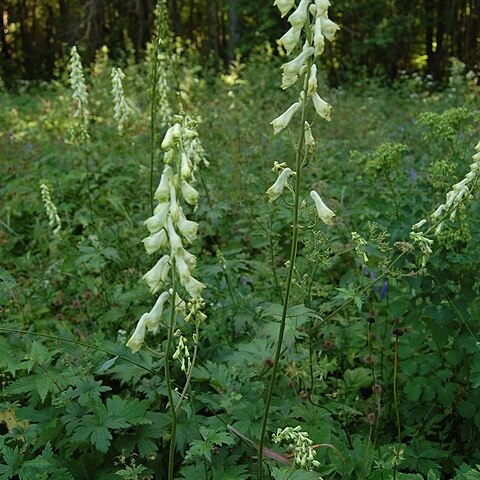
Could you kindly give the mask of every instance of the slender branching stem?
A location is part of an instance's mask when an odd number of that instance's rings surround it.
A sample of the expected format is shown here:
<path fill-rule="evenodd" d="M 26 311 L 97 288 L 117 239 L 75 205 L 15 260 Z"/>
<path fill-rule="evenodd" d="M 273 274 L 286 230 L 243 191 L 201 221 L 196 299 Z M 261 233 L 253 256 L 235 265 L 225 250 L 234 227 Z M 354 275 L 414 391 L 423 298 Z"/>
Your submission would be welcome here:
<path fill-rule="evenodd" d="M 397 334 L 395 339 L 394 356 L 394 369 L 393 386 L 394 406 L 396 418 L 397 436 L 397 448 L 396 457 L 394 465 L 393 479 L 395 480 L 397 471 L 398 463 L 397 459 L 398 459 L 401 440 L 401 433 L 400 418 L 398 402 L 397 391 L 398 360 L 398 349 L 399 337 Z"/>
<path fill-rule="evenodd" d="M 195 366 L 198 350 L 198 341 L 200 322 L 197 321 L 196 325 L 195 336 L 194 349 L 191 363 L 189 368 L 187 374 L 186 382 L 184 386 L 179 399 L 175 408 L 177 416 L 180 410 L 180 407 L 185 397 L 190 385 L 194 367 Z"/>
<path fill-rule="evenodd" d="M 172 283 L 171 306 L 170 316 L 168 330 L 167 344 L 165 353 L 164 364 L 165 379 L 166 383 L 168 400 L 172 423 L 170 439 L 169 457 L 168 464 L 168 480 L 173 480 L 174 476 L 174 462 L 177 419 L 177 413 L 173 398 L 174 387 L 171 381 L 170 374 L 170 362 L 176 316 L 176 291 L 177 287 L 176 276 L 176 269 L 175 264 L 172 267 Z"/>
<path fill-rule="evenodd" d="M 94 220 L 93 219 L 93 205 L 91 189 L 90 182 L 90 177 L 89 156 L 89 151 L 87 147 L 86 146 L 82 149 L 83 151 L 86 174 L 86 181 L 89 204 L 90 216 L 90 221 Z"/>
<path fill-rule="evenodd" d="M 290 255 L 284 295 L 282 313 L 276 347 L 271 376 L 265 403 L 258 453 L 258 479 L 263 480 L 263 453 L 269 413 L 281 355 L 287 315 L 297 253 L 298 243 L 301 176 L 305 136 L 305 124 L 306 116 L 307 98 L 305 98 L 302 104 L 302 112 L 299 139 L 295 157 L 296 168 L 295 193 L 293 211 L 293 220 Z M 303 91 L 307 92 L 308 79 L 310 72 L 311 64 L 309 64 L 305 74 Z"/>

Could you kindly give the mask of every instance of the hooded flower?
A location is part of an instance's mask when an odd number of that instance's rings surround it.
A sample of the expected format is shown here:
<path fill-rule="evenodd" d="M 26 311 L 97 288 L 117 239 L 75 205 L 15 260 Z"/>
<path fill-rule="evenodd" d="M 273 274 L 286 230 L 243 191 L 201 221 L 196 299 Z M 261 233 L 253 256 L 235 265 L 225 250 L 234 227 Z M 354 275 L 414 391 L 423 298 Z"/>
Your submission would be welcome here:
<path fill-rule="evenodd" d="M 317 114 L 328 121 L 332 120 L 330 116 L 332 107 L 319 96 L 317 92 L 314 92 L 311 96 L 313 103 L 315 109 Z"/>
<path fill-rule="evenodd" d="M 153 216 L 148 218 L 144 223 L 147 227 L 150 233 L 156 233 L 165 226 L 166 221 L 170 208 L 170 202 L 161 203 L 155 208 Z"/>
<path fill-rule="evenodd" d="M 334 36 L 335 34 L 340 28 L 339 26 L 328 18 L 326 17 L 321 17 L 321 29 L 322 33 L 329 41 L 333 41 Z"/>
<path fill-rule="evenodd" d="M 175 301 L 172 307 L 177 313 L 185 315 L 186 305 L 177 292 L 168 287 L 169 274 L 173 274 L 180 280 L 176 284 L 181 291 L 181 285 L 190 295 L 192 301 L 203 302 L 201 295 L 205 285 L 193 277 L 192 273 L 196 265 L 196 257 L 186 250 L 182 244 L 193 242 L 197 234 L 198 224 L 186 218 L 182 206 L 183 201 L 196 207 L 199 194 L 192 185 L 195 181 L 194 173 L 202 163 L 207 164 L 204 153 L 195 130 L 196 123 L 190 117 L 174 116 L 175 124 L 168 130 L 162 144 L 165 166 L 155 196 L 159 203 L 154 210 L 153 215 L 144 222 L 151 234 L 142 241 L 149 255 L 161 249 L 170 249 L 169 254 L 164 254 L 157 262 L 143 277 L 153 294 L 157 293 L 160 289 L 164 290 L 149 313 L 142 316 L 128 344 L 134 353 L 138 351 L 143 343 L 146 329 L 155 333 L 159 328 L 166 302 L 175 296 Z"/>
<path fill-rule="evenodd" d="M 148 319 L 148 313 L 144 313 L 137 324 L 134 332 L 128 341 L 126 346 L 131 349 L 134 354 L 139 351 L 144 342 L 146 327 L 146 323 Z"/>
<path fill-rule="evenodd" d="M 166 245 L 168 240 L 167 235 L 164 229 L 163 229 L 158 232 L 143 239 L 144 246 L 148 255 L 152 254 Z"/>
<path fill-rule="evenodd" d="M 170 293 L 165 291 L 158 298 L 156 302 L 151 310 L 148 314 L 145 324 L 146 328 L 152 333 L 156 334 L 158 330 L 166 301 L 170 298 Z"/>
<path fill-rule="evenodd" d="M 286 89 L 292 85 L 297 81 L 300 74 L 301 68 L 305 65 L 307 60 L 314 52 L 314 47 L 305 46 L 299 55 L 289 62 L 282 65 L 283 72 L 282 79 L 282 88 Z"/>
<path fill-rule="evenodd" d="M 274 134 L 277 134 L 288 126 L 292 118 L 295 114 L 301 107 L 301 102 L 296 102 L 289 107 L 284 113 L 275 119 L 270 123 L 274 130 Z"/>
<path fill-rule="evenodd" d="M 300 36 L 302 29 L 299 27 L 291 27 L 280 39 L 280 41 L 286 49 L 287 54 L 290 54 L 292 52 L 299 42 Z"/>
<path fill-rule="evenodd" d="M 172 169 L 169 165 L 165 165 L 159 184 L 155 192 L 154 197 L 158 202 L 164 202 L 168 201 L 170 192 L 170 186 L 172 182 Z"/>
<path fill-rule="evenodd" d="M 166 281 L 170 270 L 170 255 L 164 255 L 156 264 L 154 267 L 145 274 L 144 274 L 143 278 L 146 282 L 150 288 L 152 294 L 155 294 Z"/>
<path fill-rule="evenodd" d="M 193 206 L 197 205 L 198 201 L 199 194 L 197 190 L 194 189 L 189 183 L 184 180 L 182 180 L 181 187 L 181 191 L 184 198 L 187 203 Z"/>
<path fill-rule="evenodd" d="M 189 294 L 193 299 L 200 299 L 202 292 L 206 285 L 200 282 L 190 275 L 190 276 L 181 279 L 182 284 Z"/>
<path fill-rule="evenodd" d="M 266 193 L 269 199 L 269 202 L 272 202 L 278 198 L 282 193 L 288 180 L 295 173 L 289 168 L 285 168 L 280 174 L 274 184 L 268 189 Z"/>
<path fill-rule="evenodd" d="M 335 217 L 335 213 L 327 207 L 320 196 L 316 191 L 312 190 L 310 193 L 310 196 L 313 200 L 315 204 L 319 217 L 325 224 L 330 225 L 333 223 L 333 218 Z"/>
<path fill-rule="evenodd" d="M 277 6 L 280 11 L 282 19 L 295 5 L 295 1 L 293 0 L 275 0 L 274 5 L 275 6 Z"/>
<path fill-rule="evenodd" d="M 308 7 L 311 0 L 301 0 L 296 10 L 289 16 L 288 21 L 293 27 L 302 28 L 305 23 L 308 17 Z"/>
<path fill-rule="evenodd" d="M 181 133 L 181 126 L 179 123 L 175 123 L 173 126 L 168 129 L 162 142 L 161 146 L 162 150 L 168 150 L 172 148 L 176 142 L 180 139 Z"/>
<path fill-rule="evenodd" d="M 315 52 L 314 51 L 315 56 L 319 56 L 323 53 L 325 46 L 325 40 L 324 36 L 322 32 L 322 25 L 321 18 L 317 17 L 314 22 L 313 39 L 314 48 Z"/>
<path fill-rule="evenodd" d="M 331 5 L 329 0 L 315 0 L 316 11 L 316 15 L 319 16 L 326 16 L 327 14 L 328 7 Z"/>

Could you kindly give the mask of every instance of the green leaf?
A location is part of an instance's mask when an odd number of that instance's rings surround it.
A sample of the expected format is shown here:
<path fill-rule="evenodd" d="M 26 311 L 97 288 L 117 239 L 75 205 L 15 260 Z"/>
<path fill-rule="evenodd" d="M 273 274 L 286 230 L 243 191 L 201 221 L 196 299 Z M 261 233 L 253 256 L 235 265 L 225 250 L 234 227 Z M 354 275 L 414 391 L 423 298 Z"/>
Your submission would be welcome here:
<path fill-rule="evenodd" d="M 111 439 L 112 441 L 112 436 L 108 429 L 104 426 L 97 426 L 91 434 L 91 443 L 101 452 L 107 452 L 110 445 Z"/>
<path fill-rule="evenodd" d="M 119 357 L 120 356 L 116 356 L 108 360 L 99 366 L 96 373 L 99 374 L 101 374 L 108 370 L 111 366 L 113 366 Z"/>

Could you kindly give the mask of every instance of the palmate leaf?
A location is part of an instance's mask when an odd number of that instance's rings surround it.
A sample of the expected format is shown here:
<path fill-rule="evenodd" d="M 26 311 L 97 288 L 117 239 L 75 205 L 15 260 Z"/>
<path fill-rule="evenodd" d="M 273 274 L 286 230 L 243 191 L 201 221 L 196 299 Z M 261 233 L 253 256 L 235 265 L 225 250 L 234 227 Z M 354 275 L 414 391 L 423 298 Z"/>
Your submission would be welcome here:
<path fill-rule="evenodd" d="M 67 431 L 73 429 L 72 441 L 82 443 L 88 440 L 99 452 L 106 452 L 110 446 L 113 437 L 110 431 L 117 430 L 122 430 L 135 425 L 148 425 L 153 422 L 146 417 L 148 402 L 135 399 L 129 401 L 125 400 L 118 396 L 114 396 L 106 400 L 106 405 L 100 404 L 95 404 L 95 412 L 84 415 L 80 418 L 74 418 L 67 427 Z"/>
<path fill-rule="evenodd" d="M 43 404 L 49 392 L 53 392 L 56 388 L 56 386 L 52 375 L 48 372 L 42 371 L 36 374 L 23 377 L 16 380 L 5 388 L 4 392 L 9 395 L 22 395 L 26 394 L 31 400 L 37 393 Z"/>
<path fill-rule="evenodd" d="M 194 440 L 191 444 L 190 448 L 187 453 L 185 458 L 190 460 L 195 459 L 200 459 L 204 458 L 210 462 L 212 461 L 211 456 L 212 451 L 216 446 L 227 445 L 231 445 L 235 443 L 233 436 L 230 433 L 223 430 L 210 430 L 204 427 L 200 427 L 200 433 L 204 439 L 200 440 Z"/>

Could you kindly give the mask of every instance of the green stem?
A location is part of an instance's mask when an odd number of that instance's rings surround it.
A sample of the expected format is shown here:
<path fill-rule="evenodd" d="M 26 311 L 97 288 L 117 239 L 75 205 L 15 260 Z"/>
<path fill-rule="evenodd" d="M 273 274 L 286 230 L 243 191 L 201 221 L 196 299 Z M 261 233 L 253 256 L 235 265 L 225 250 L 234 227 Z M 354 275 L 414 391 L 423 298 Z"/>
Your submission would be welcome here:
<path fill-rule="evenodd" d="M 263 480 L 263 453 L 269 412 L 277 375 L 282 349 L 283 340 L 286 324 L 286 320 L 294 271 L 298 245 L 299 218 L 301 174 L 305 136 L 305 126 L 307 99 L 304 99 L 302 106 L 301 127 L 298 147 L 296 151 L 296 173 L 294 206 L 290 256 L 280 325 L 272 371 L 265 404 L 260 438 L 258 452 L 258 480 Z M 303 91 L 307 92 L 307 84 L 311 66 L 309 64 L 305 75 Z"/>
<path fill-rule="evenodd" d="M 92 350 L 101 352 L 109 355 L 114 356 L 127 362 L 153 375 L 159 375 L 159 372 L 132 360 L 125 356 L 104 348 L 89 344 L 88 343 L 52 335 L 10 328 L 0 327 L 0 332 L 15 333 L 25 335 L 31 335 L 48 339 L 72 344 L 84 347 Z"/>
<path fill-rule="evenodd" d="M 90 182 L 90 172 L 89 163 L 88 159 L 89 155 L 88 149 L 84 151 L 84 155 L 86 174 L 86 179 L 88 198 L 89 200 L 90 218 L 91 223 L 93 219 L 93 204 L 91 191 Z"/>
<path fill-rule="evenodd" d="M 188 388 L 189 389 L 193 372 L 194 367 L 195 365 L 198 352 L 198 344 L 199 328 L 200 324 L 197 320 L 195 334 L 195 341 L 193 354 L 191 363 L 189 368 L 187 374 L 186 382 L 182 391 L 179 399 L 175 408 L 176 414 L 178 415 L 180 408 L 182 403 L 185 398 Z"/>
<path fill-rule="evenodd" d="M 399 413 L 397 391 L 397 385 L 398 363 L 398 340 L 399 336 L 396 334 L 394 353 L 394 372 L 393 385 L 394 405 L 396 418 L 397 436 L 397 450 L 396 454 L 398 458 L 400 448 L 401 438 L 400 416 Z M 394 467 L 393 478 L 395 480 L 397 471 L 398 461 L 395 461 Z"/>
<path fill-rule="evenodd" d="M 176 269 L 175 264 L 172 267 L 172 285 L 171 306 L 170 319 L 168 329 L 168 335 L 164 361 L 165 378 L 170 411 L 171 413 L 172 423 L 170 441 L 168 467 L 168 480 L 173 480 L 174 476 L 174 465 L 175 445 L 177 421 L 177 413 L 173 398 L 173 388 L 170 375 L 170 366 L 171 350 L 173 339 L 176 311 Z"/>
<path fill-rule="evenodd" d="M 391 180 L 390 176 L 387 174 L 385 175 L 387 182 L 387 183 L 391 192 L 394 203 L 396 213 L 396 217 L 398 221 L 400 218 L 400 213 L 399 204 L 398 204 L 396 191 Z"/>

